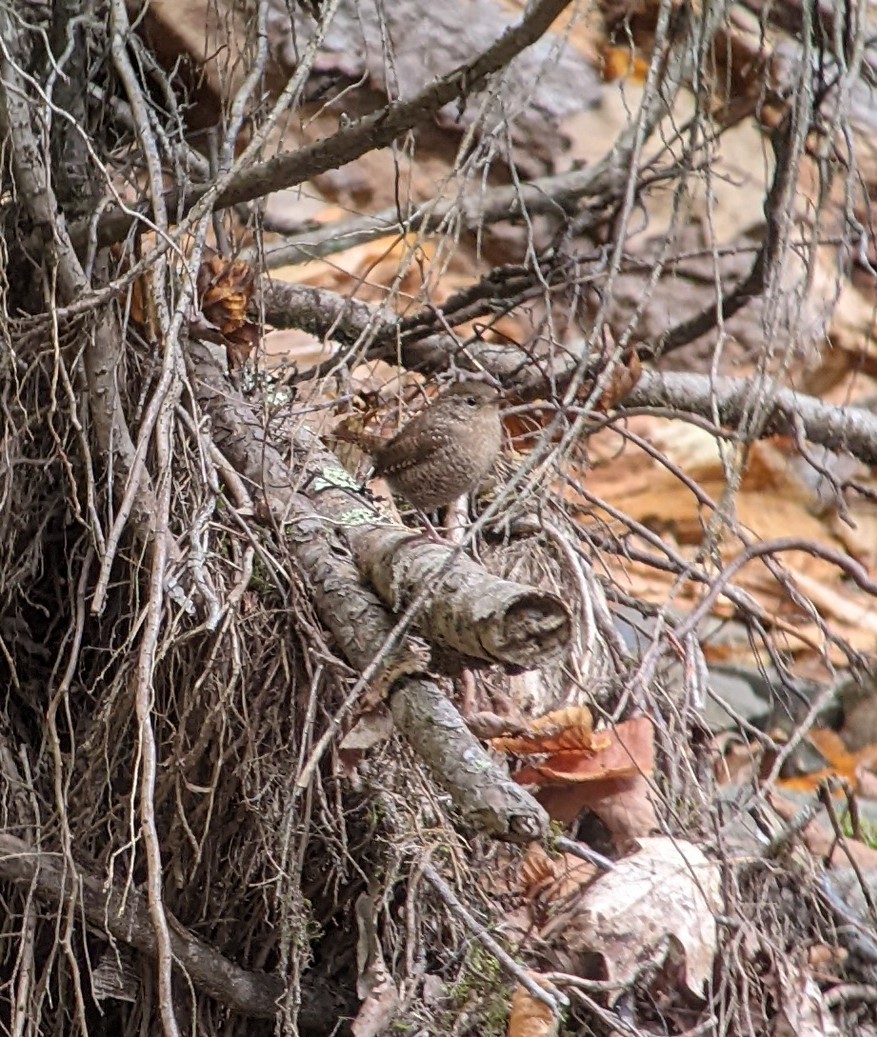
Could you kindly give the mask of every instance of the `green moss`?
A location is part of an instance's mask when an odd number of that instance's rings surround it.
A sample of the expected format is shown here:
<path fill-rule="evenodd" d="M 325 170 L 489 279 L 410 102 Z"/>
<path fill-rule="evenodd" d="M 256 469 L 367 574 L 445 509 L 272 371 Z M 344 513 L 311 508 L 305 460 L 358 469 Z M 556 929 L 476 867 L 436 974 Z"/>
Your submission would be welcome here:
<path fill-rule="evenodd" d="M 253 560 L 252 572 L 249 583 L 248 588 L 255 592 L 261 599 L 276 592 L 276 586 L 274 581 L 271 576 L 265 563 L 257 552 Z"/>
<path fill-rule="evenodd" d="M 468 951 L 463 968 L 457 981 L 449 990 L 449 1015 L 455 1019 L 464 1010 L 469 1018 L 468 1032 L 483 1037 L 506 1037 L 513 985 L 505 975 L 498 961 L 478 943 L 473 943 Z"/>
<path fill-rule="evenodd" d="M 877 823 L 865 821 L 860 821 L 858 837 L 869 847 L 873 849 L 877 849 Z M 841 828 L 845 836 L 852 838 L 855 837 L 852 823 L 849 812 L 846 812 L 841 819 Z"/>

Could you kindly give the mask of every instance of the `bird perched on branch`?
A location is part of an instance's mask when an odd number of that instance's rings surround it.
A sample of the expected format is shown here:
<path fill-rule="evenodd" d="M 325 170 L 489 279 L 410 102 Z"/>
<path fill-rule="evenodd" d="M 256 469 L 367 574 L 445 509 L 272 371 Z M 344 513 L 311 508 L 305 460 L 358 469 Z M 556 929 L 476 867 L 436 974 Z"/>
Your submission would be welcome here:
<path fill-rule="evenodd" d="M 422 512 L 428 512 L 444 506 L 478 486 L 494 465 L 502 446 L 502 427 L 499 414 L 500 393 L 483 382 L 467 381 L 453 385 L 428 406 L 419 412 L 389 441 L 377 435 L 340 427 L 335 431 L 336 438 L 356 444 L 374 459 L 374 474 L 385 478 L 392 490 Z"/>

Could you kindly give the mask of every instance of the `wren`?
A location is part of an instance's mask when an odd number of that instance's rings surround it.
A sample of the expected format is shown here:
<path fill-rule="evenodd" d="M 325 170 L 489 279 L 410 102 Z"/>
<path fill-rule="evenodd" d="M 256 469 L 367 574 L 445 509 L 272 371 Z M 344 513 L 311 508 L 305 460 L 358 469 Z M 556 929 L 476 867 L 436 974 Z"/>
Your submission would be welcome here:
<path fill-rule="evenodd" d="M 468 381 L 454 384 L 426 408 L 418 413 L 390 440 L 354 435 L 341 435 L 356 442 L 370 453 L 374 461 L 374 474 L 384 478 L 392 490 L 420 511 L 428 512 L 444 506 L 478 486 L 494 465 L 502 446 L 502 427 L 499 414 L 500 396 L 496 390 L 481 382 Z"/>

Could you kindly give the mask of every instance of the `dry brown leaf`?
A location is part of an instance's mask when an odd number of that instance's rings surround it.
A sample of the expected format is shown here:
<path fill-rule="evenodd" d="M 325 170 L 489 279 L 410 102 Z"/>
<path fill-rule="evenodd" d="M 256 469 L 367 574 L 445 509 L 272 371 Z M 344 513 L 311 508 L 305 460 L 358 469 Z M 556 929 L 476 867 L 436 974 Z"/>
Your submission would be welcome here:
<path fill-rule="evenodd" d="M 775 638 L 777 648 L 782 652 L 787 651 L 800 653 L 804 647 L 811 648 L 825 664 L 843 668 L 849 665 L 849 655 L 833 641 L 826 641 L 825 632 L 814 622 L 797 625 L 793 628 L 778 628 L 788 635 L 788 639 Z M 832 624 L 833 636 L 842 638 L 850 650 L 865 652 L 873 651 L 874 641 L 874 634 L 866 628 L 846 625 L 836 621 Z M 824 676 L 824 670 L 817 661 L 820 677 Z"/>
<path fill-rule="evenodd" d="M 267 331 L 263 338 L 260 365 L 269 370 L 288 364 L 295 364 L 302 371 L 331 357 L 335 351 L 335 346 L 329 341 L 325 342 L 306 332 L 296 329 L 277 329 Z"/>
<path fill-rule="evenodd" d="M 639 840 L 639 849 L 593 883 L 582 895 L 563 935 L 566 947 L 578 952 L 595 952 L 602 956 L 608 980 L 629 985 L 645 967 L 663 965 L 674 943 L 684 954 L 684 983 L 691 995 L 703 999 L 705 985 L 712 974 L 717 945 L 716 915 L 723 912 L 719 866 L 706 858 L 696 845 L 680 840 L 662 837 Z"/>
<path fill-rule="evenodd" d="M 239 260 L 230 262 L 219 256 L 213 256 L 202 262 L 197 275 L 197 286 L 201 311 L 205 318 L 226 335 L 242 327 L 247 321 L 246 312 L 253 294 L 256 273 L 249 264 Z"/>
<path fill-rule="evenodd" d="M 699 548 L 711 513 L 675 475 L 633 446 L 617 456 L 617 440 L 605 439 L 603 453 L 592 445 L 599 435 L 588 441 L 595 467 L 588 475 L 588 488 L 635 519 L 672 537 L 684 556 L 688 547 Z M 843 543 L 834 531 L 831 516 L 821 519 L 810 512 L 817 501 L 814 488 L 804 481 L 793 463 L 795 444 L 780 437 L 753 445 L 735 504 L 736 518 L 752 539 L 772 539 L 780 527 L 785 535 L 840 551 Z M 653 420 L 631 423 L 631 427 L 687 473 L 711 500 L 720 501 L 726 485 L 715 440 L 706 430 Z M 846 625 L 839 633 L 866 651 L 875 647 L 855 618 L 870 602 L 851 607 L 841 571 L 833 563 L 806 551 L 784 552 L 778 560 L 808 592 L 823 613 L 834 615 Z M 816 628 L 796 626 L 804 616 L 762 561 L 758 559 L 735 575 L 734 586 L 750 592 L 767 615 L 775 617 L 775 626 L 801 642 L 792 648 L 799 653 L 805 646 L 820 652 L 824 638 Z M 624 577 L 629 592 L 650 602 L 666 604 L 673 576 L 657 574 L 646 566 L 624 560 L 612 566 L 615 575 Z M 674 603 L 681 606 L 703 592 L 689 584 L 674 590 Z M 730 563 L 744 547 L 729 536 L 722 545 L 723 560 Z M 732 616 L 735 609 L 720 597 L 711 609 L 714 616 Z M 611 522 L 599 509 L 592 509 L 590 520 Z M 605 467 L 600 467 L 600 456 L 605 456 Z"/>
<path fill-rule="evenodd" d="M 595 878 L 598 873 L 596 866 L 571 854 L 562 854 L 557 857 L 550 857 L 539 843 L 531 843 L 520 869 L 520 877 L 524 895 L 531 899 L 539 898 L 543 902 L 551 903 L 568 898 L 582 889 Z"/>
<path fill-rule="evenodd" d="M 592 735 L 592 748 L 566 748 L 566 738 L 560 737 L 548 743 L 549 747 L 557 744 L 558 749 L 537 747 L 529 751 L 552 752 L 548 760 L 523 769 L 515 774 L 515 780 L 522 784 L 562 784 L 592 782 L 654 773 L 654 731 L 651 721 L 646 717 L 637 717 Z"/>
<path fill-rule="evenodd" d="M 840 293 L 832 315 L 831 335 L 832 349 L 826 351 L 830 362 L 838 344 L 847 355 L 847 364 L 859 370 L 867 360 L 877 358 L 877 317 L 870 293 L 862 293 L 853 283 L 839 284 L 830 272 L 826 271 L 826 279 L 834 293 L 840 288 Z"/>
<path fill-rule="evenodd" d="M 593 717 L 587 707 L 570 707 L 545 714 L 530 723 L 528 733 L 520 736 L 496 738 L 490 742 L 495 751 L 520 754 L 552 753 L 570 750 L 587 750 L 599 748 L 609 744 L 609 740 L 605 733 L 593 734 Z"/>
<path fill-rule="evenodd" d="M 778 1010 L 773 1033 L 774 1037 L 841 1037 L 841 1032 L 833 1021 L 830 1011 L 824 1003 L 821 991 L 810 975 L 785 957 L 777 956 L 775 960 L 775 976 L 777 989 L 774 996 Z"/>
<path fill-rule="evenodd" d="M 830 729 L 814 728 L 806 735 L 806 741 L 814 747 L 827 765 L 806 773 L 779 779 L 776 784 L 779 790 L 806 794 L 815 793 L 827 779 L 843 779 L 853 791 L 865 796 L 865 788 L 869 788 L 873 769 L 877 764 L 877 744 L 868 745 L 857 751 L 849 752 L 840 734 Z M 716 766 L 717 779 L 723 784 L 741 784 L 754 780 L 758 772 L 763 777 L 771 772 L 776 754 L 765 754 L 757 743 L 742 744 L 738 742 L 725 746 Z M 772 733 L 775 738 L 782 741 L 782 734 Z"/>
<path fill-rule="evenodd" d="M 425 284 L 435 252 L 435 246 L 418 239 L 416 235 L 401 236 L 393 234 L 358 245 L 333 255 L 330 261 L 318 260 L 298 265 L 282 267 L 275 272 L 276 279 L 293 283 L 308 284 L 332 290 L 356 288 L 356 297 L 364 301 L 384 300 L 389 287 L 395 284 L 403 264 L 407 272 L 397 286 L 398 297 L 393 301 L 402 313 Z M 434 296 L 438 305 L 456 288 L 452 274 L 446 271 Z M 413 250 L 418 261 L 408 262 Z"/>
<path fill-rule="evenodd" d="M 350 1028 L 355 1037 L 377 1037 L 385 1032 L 399 1009 L 399 995 L 394 981 L 385 964 L 376 925 L 377 904 L 374 897 L 364 893 L 356 899 L 356 913 L 358 928 L 357 948 L 357 993 L 363 1002 Z"/>
<path fill-rule="evenodd" d="M 241 368 L 258 343 L 260 334 L 258 327 L 247 319 L 247 310 L 253 295 L 256 274 L 249 264 L 239 260 L 230 262 L 219 256 L 212 256 L 202 262 L 198 272 L 197 282 L 200 310 L 200 321 L 194 321 L 192 327 L 209 338 L 209 329 L 214 328 L 222 336 L 218 340 L 225 345 L 230 369 L 235 370 Z"/>
<path fill-rule="evenodd" d="M 151 289 L 151 272 L 148 270 L 135 279 L 130 288 L 130 316 L 133 322 L 141 328 L 148 340 L 154 340 L 158 337 L 160 325 L 153 293 Z"/>
<path fill-rule="evenodd" d="M 513 995 L 508 1027 L 508 1037 L 557 1037 L 559 1021 L 550 1007 L 542 1001 L 538 1001 L 522 986 L 518 985 Z M 537 974 L 530 973 L 538 983 L 539 979 Z"/>
<path fill-rule="evenodd" d="M 351 1031 L 354 1037 L 378 1037 L 385 1032 L 399 1009 L 399 998 L 395 983 L 390 975 L 383 967 L 379 976 L 371 976 L 370 991 L 363 1001 L 355 1018 L 351 1024 Z"/>
<path fill-rule="evenodd" d="M 877 745 L 870 745 L 857 752 L 849 752 L 839 734 L 829 729 L 812 729 L 807 736 L 807 741 L 812 744 L 827 763 L 827 767 L 804 775 L 778 780 L 777 788 L 806 793 L 815 792 L 826 778 L 843 778 L 854 791 L 858 791 L 860 775 L 864 770 L 877 764 Z"/>
<path fill-rule="evenodd" d="M 653 419 L 646 427 L 646 435 L 654 447 L 699 482 L 712 481 L 718 483 L 724 482 L 724 471 L 719 444 L 709 430 L 691 424 L 678 422 L 667 419 Z M 677 481 L 677 477 L 662 464 L 650 458 L 650 465 L 663 474 L 668 481 Z"/>
<path fill-rule="evenodd" d="M 587 809 L 600 818 L 609 830 L 618 849 L 625 853 L 633 840 L 655 834 L 659 827 L 650 786 L 646 778 L 638 775 L 630 778 L 620 778 L 567 786 L 553 786 L 542 791 L 536 796 L 553 820 L 569 825 Z"/>
<path fill-rule="evenodd" d="M 371 710 L 362 714 L 340 743 L 339 748 L 345 750 L 365 751 L 388 739 L 393 729 L 393 720 L 392 715 L 384 703 L 379 703 Z"/>
<path fill-rule="evenodd" d="M 651 785 L 645 777 L 638 775 L 631 778 L 610 780 L 586 786 L 589 794 L 586 805 L 589 810 L 599 817 L 611 834 L 617 849 L 625 853 L 636 838 L 649 836 L 658 831 L 659 827 Z"/>
<path fill-rule="evenodd" d="M 636 717 L 598 734 L 605 736 L 604 746 L 591 750 L 554 751 L 546 761 L 529 765 L 514 773 L 514 780 L 523 785 L 535 785 L 542 788 L 537 797 L 553 819 L 568 824 L 587 809 L 598 815 L 610 830 L 618 847 L 625 849 L 633 838 L 651 834 L 658 826 L 647 777 L 654 771 L 654 728 L 648 717 Z"/>

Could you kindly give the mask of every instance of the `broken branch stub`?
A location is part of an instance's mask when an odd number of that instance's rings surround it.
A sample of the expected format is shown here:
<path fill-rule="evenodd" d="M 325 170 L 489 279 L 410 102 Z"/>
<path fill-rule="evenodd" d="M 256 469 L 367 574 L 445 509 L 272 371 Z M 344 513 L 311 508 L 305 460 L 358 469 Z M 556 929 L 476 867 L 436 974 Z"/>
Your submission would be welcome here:
<path fill-rule="evenodd" d="M 427 762 L 435 775 L 453 775 L 453 788 L 443 782 L 465 819 L 477 829 L 505 841 L 526 844 L 545 837 L 549 823 L 548 814 L 532 796 L 513 781 L 491 758 L 473 737 L 459 713 L 439 687 L 430 680 L 412 678 L 398 684 L 390 702 L 395 723 L 421 758 Z"/>
<path fill-rule="evenodd" d="M 347 532 L 357 564 L 387 606 L 398 612 L 408 607 L 424 587 L 433 586 L 437 589 L 424 604 L 417 621 L 418 630 L 430 641 L 468 657 L 502 665 L 530 669 L 553 658 L 567 646 L 571 633 L 571 618 L 568 608 L 557 595 L 495 576 L 463 554 L 449 563 L 452 547 L 413 540 L 409 531 L 396 531 L 365 523 Z"/>

